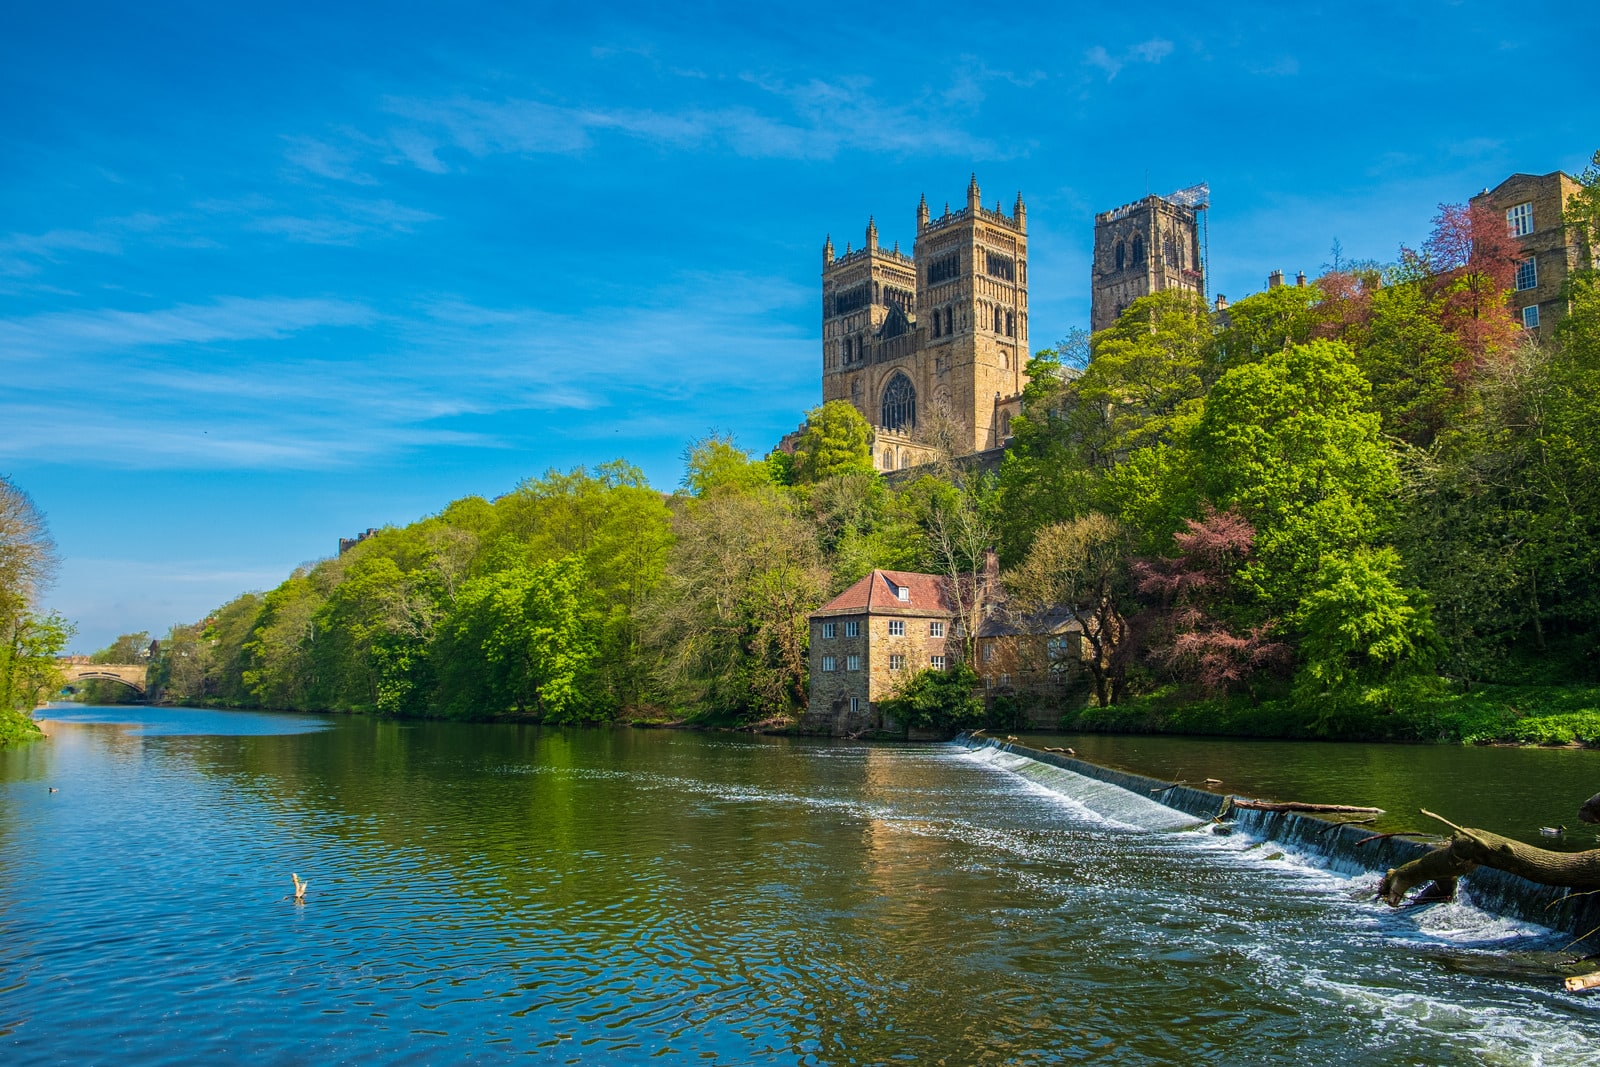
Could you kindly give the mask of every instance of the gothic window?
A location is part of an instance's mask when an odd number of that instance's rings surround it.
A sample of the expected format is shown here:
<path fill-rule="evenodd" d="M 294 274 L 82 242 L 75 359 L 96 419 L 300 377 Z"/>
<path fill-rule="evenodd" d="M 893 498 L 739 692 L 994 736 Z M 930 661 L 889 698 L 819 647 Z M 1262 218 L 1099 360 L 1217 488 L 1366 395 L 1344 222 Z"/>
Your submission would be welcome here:
<path fill-rule="evenodd" d="M 893 470 L 893 450 L 885 448 L 882 457 L 881 469 L 888 470 Z"/>
<path fill-rule="evenodd" d="M 1011 415 L 1003 412 L 1001 422 L 1001 435 L 1002 439 L 1011 437 Z"/>
<path fill-rule="evenodd" d="M 1182 267 L 1178 260 L 1176 242 L 1170 230 L 1166 235 L 1163 246 L 1165 265 L 1174 268 Z"/>
<path fill-rule="evenodd" d="M 1141 235 L 1135 235 L 1132 244 L 1132 257 L 1133 265 L 1141 267 L 1145 265 L 1145 250 L 1143 241 Z"/>
<path fill-rule="evenodd" d="M 953 279 L 960 275 L 960 255 L 958 251 L 940 257 L 930 262 L 928 270 L 928 281 L 930 285 Z"/>
<path fill-rule="evenodd" d="M 904 374 L 897 373 L 891 380 L 882 397 L 880 425 L 889 430 L 908 430 L 916 427 L 916 396 L 914 386 Z"/>
<path fill-rule="evenodd" d="M 851 339 L 845 338 L 842 342 L 842 356 L 843 362 L 846 366 L 851 362 L 852 356 L 852 346 Z"/>
<path fill-rule="evenodd" d="M 1125 244 L 1120 240 L 1115 247 L 1115 270 L 1121 272 L 1125 267 Z"/>
<path fill-rule="evenodd" d="M 951 308 L 946 308 L 944 312 L 944 331 L 947 336 L 953 333 L 953 312 Z"/>
<path fill-rule="evenodd" d="M 838 294 L 835 299 L 835 313 L 841 315 L 867 306 L 870 302 L 870 289 L 868 285 L 862 284 L 843 293 Z"/>
<path fill-rule="evenodd" d="M 994 332 L 999 333 L 1002 329 L 1002 310 L 997 305 L 994 309 Z"/>
<path fill-rule="evenodd" d="M 1015 272 L 1015 265 L 1013 260 L 1009 257 L 986 251 L 986 270 L 990 276 L 1009 281 L 1014 280 Z"/>
<path fill-rule="evenodd" d="M 1007 312 L 1005 317 L 1006 321 L 1006 336 L 1015 336 L 1015 318 L 1013 312 Z"/>
<path fill-rule="evenodd" d="M 934 309 L 932 317 L 932 336 L 938 339 L 941 335 L 941 316 L 938 309 Z"/>

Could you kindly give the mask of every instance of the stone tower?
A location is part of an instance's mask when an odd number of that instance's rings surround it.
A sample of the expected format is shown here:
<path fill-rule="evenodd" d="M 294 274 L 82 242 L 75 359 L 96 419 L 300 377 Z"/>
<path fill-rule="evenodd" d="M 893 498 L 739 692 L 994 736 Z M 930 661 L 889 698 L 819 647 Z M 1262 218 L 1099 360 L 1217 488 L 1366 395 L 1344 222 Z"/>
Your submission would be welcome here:
<path fill-rule="evenodd" d="M 1011 214 L 983 208 L 975 175 L 963 208 L 933 217 L 924 198 L 917 208 L 917 233 L 912 257 L 880 247 L 875 223 L 869 220 L 864 248 L 835 256 L 831 240 L 825 245 L 823 271 L 823 400 L 848 399 L 876 429 L 875 460 L 880 469 L 898 469 L 920 461 L 928 451 L 916 431 L 938 421 L 955 431 L 957 452 L 966 453 L 1003 447 L 1026 380 L 1027 314 L 1026 207 L 1019 193 Z"/>
<path fill-rule="evenodd" d="M 1177 289 L 1206 295 L 1201 214 L 1208 206 L 1209 190 L 1202 184 L 1165 197 L 1153 195 L 1095 216 L 1092 285 L 1091 329 L 1096 332 L 1114 323 L 1124 309 L 1136 299 L 1159 291 Z"/>

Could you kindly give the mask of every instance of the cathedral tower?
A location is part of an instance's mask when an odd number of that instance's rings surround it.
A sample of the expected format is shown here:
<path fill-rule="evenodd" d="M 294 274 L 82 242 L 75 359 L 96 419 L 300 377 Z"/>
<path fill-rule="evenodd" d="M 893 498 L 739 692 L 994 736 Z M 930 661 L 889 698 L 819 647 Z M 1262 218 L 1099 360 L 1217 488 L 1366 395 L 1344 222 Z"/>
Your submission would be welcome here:
<path fill-rule="evenodd" d="M 1095 216 L 1092 286 L 1091 330 L 1098 331 L 1114 323 L 1125 308 L 1135 300 L 1158 291 L 1178 289 L 1206 296 L 1204 219 L 1201 214 L 1209 207 L 1209 188 L 1203 184 L 1163 197 L 1154 195 Z"/>
<path fill-rule="evenodd" d="M 876 430 L 875 461 L 881 469 L 897 469 L 921 460 L 928 452 L 917 432 L 937 423 L 955 436 L 958 454 L 1003 447 L 1026 380 L 1027 316 L 1026 208 L 1019 193 L 1010 216 L 998 204 L 986 210 L 974 175 L 963 208 L 934 217 L 923 198 L 917 209 L 917 233 L 912 257 L 880 248 L 875 225 L 869 222 L 866 248 L 834 258 L 831 242 L 825 247 L 823 278 L 823 399 L 849 399 Z"/>

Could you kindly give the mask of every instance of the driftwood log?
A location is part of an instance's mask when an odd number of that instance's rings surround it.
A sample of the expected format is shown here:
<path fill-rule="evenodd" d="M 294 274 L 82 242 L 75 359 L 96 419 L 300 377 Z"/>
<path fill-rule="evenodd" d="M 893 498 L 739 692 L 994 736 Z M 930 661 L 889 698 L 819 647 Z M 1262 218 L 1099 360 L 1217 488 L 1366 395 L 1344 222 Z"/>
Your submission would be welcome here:
<path fill-rule="evenodd" d="M 1425 809 L 1421 813 L 1451 826 L 1453 833 L 1446 844 L 1401 867 L 1388 870 L 1380 885 L 1378 896 L 1392 906 L 1400 906 L 1410 889 L 1428 882 L 1438 882 L 1445 886 L 1453 885 L 1456 879 L 1481 866 L 1506 871 L 1540 884 L 1576 890 L 1600 890 L 1600 849 L 1573 853 L 1546 850 L 1479 829 L 1460 827 Z M 1585 805 L 1596 804 L 1599 797 Z"/>
<path fill-rule="evenodd" d="M 1272 812 L 1341 813 L 1384 814 L 1384 809 L 1373 807 L 1327 804 L 1318 804 L 1295 802 L 1267 802 L 1235 798 L 1233 804 L 1234 808 Z"/>

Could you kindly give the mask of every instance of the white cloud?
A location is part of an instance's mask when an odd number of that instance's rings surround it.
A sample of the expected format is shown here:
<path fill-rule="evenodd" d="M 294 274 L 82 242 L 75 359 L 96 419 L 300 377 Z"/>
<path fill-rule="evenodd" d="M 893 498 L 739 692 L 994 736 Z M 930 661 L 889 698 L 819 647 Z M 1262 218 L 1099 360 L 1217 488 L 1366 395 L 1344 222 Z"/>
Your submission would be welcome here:
<path fill-rule="evenodd" d="M 1174 51 L 1173 42 L 1160 38 L 1153 38 L 1131 46 L 1119 54 L 1113 56 L 1103 44 L 1092 47 L 1085 55 L 1085 61 L 1088 66 L 1104 71 L 1108 82 L 1115 78 L 1124 68 L 1133 63 L 1157 64 Z"/>

